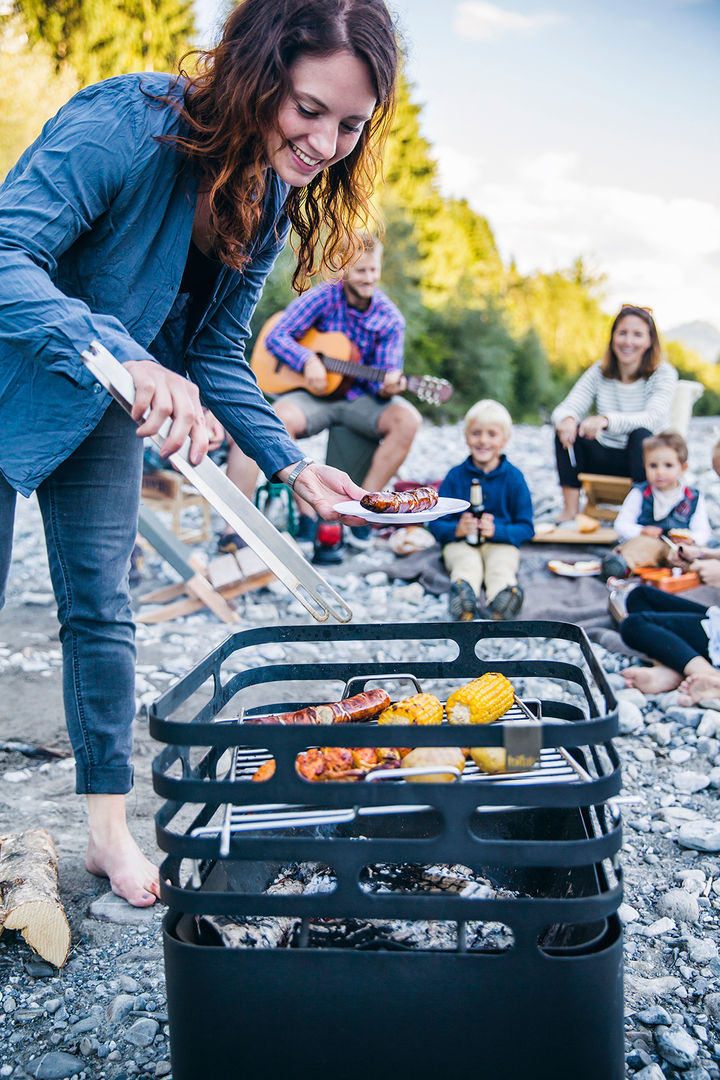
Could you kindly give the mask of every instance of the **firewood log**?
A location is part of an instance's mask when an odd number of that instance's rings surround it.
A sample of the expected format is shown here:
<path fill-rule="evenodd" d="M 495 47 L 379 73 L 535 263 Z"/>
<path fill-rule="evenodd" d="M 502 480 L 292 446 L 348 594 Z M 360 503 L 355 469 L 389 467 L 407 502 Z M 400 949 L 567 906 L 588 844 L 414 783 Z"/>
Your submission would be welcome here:
<path fill-rule="evenodd" d="M 32 949 L 55 966 L 62 967 L 66 962 L 70 946 L 70 928 L 59 896 L 57 870 L 58 860 L 52 837 L 45 829 L 32 829 L 19 834 L 0 835 L 0 932 L 4 929 L 19 930 Z"/>

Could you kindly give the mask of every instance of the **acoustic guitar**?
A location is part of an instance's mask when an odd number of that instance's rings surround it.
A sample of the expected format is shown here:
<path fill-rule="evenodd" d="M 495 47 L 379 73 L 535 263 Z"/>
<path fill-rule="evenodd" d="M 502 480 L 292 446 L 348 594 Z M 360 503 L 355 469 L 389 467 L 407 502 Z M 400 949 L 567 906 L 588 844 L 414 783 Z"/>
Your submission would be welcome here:
<path fill-rule="evenodd" d="M 321 332 L 311 328 L 298 342 L 317 353 L 328 372 L 327 386 L 321 395 L 309 388 L 303 373 L 292 368 L 269 351 L 266 344 L 267 335 L 283 314 L 279 312 L 270 318 L 263 326 L 252 353 L 251 367 L 264 394 L 276 395 L 301 388 L 321 397 L 342 397 L 355 379 L 381 382 L 386 374 L 385 369 L 362 364 L 358 349 L 346 335 L 340 332 Z M 429 404 L 445 403 L 453 393 L 453 387 L 445 380 L 431 376 L 417 376 L 407 375 L 407 390 Z"/>

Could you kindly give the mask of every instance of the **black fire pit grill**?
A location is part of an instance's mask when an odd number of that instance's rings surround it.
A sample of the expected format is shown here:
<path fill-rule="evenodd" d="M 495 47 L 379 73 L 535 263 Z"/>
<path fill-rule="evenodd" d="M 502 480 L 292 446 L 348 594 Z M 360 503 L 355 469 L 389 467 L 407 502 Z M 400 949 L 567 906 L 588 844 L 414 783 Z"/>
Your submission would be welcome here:
<path fill-rule="evenodd" d="M 609 801 L 620 789 L 619 763 L 611 739 L 617 732 L 616 701 L 583 631 L 569 623 L 536 622 L 275 627 L 234 633 L 157 701 L 150 712 L 150 732 L 165 745 L 152 764 L 155 791 L 167 800 L 156 815 L 158 843 L 168 854 L 160 870 L 168 910 L 163 926 L 173 1077 L 177 1080 L 223 1077 L 318 1077 L 435 1080 L 450 1069 L 457 1078 L 621 1080 L 623 1076 L 621 874 L 616 857 L 622 842 L 619 816 Z M 243 719 L 330 701 L 382 684 L 395 700 L 423 690 L 445 700 L 452 690 L 489 670 L 506 673 L 516 688 L 516 706 L 493 725 L 382 726 L 365 723 L 290 727 L 243 723 Z M 295 771 L 295 755 L 314 745 L 355 747 L 384 746 L 500 746 L 535 763 L 508 773 L 489 777 L 470 765 L 454 783 L 409 782 L 391 771 L 372 781 L 307 783 Z M 290 926 L 282 947 L 236 948 L 215 931 L 224 926 Z M 312 868 L 327 886 L 307 892 L 278 890 L 277 884 Z M 438 878 L 471 880 L 467 888 L 418 890 L 418 883 Z M 520 659 L 494 660 L 494 644 L 515 638 Z M 264 784 L 251 781 L 256 768 L 273 756 L 276 774 Z M 547 659 L 551 639 L 565 643 L 565 660 Z"/>

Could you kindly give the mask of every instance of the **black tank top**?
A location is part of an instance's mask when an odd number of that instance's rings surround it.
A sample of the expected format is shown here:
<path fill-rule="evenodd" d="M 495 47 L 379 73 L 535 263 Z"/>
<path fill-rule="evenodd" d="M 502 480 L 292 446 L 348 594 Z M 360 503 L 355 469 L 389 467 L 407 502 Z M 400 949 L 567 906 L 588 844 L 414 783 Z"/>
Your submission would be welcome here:
<path fill-rule="evenodd" d="M 206 255 L 191 240 L 179 290 L 168 316 L 153 342 L 148 346 L 148 350 L 158 361 L 171 370 L 182 373 L 183 369 L 182 356 L 193 333 L 206 310 L 222 265 L 218 260 Z"/>

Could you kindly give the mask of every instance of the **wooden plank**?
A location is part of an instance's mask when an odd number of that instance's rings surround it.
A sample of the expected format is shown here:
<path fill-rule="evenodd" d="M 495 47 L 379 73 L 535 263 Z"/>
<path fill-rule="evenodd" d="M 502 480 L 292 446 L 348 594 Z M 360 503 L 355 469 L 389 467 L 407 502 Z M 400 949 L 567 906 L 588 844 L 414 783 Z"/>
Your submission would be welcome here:
<path fill-rule="evenodd" d="M 209 580 L 209 570 L 181 544 L 177 537 L 146 506 L 140 506 L 139 533 L 184 580 L 145 594 L 139 599 L 142 604 L 160 604 L 155 611 L 136 614 L 136 622 L 144 624 L 159 623 L 197 612 L 206 606 L 225 623 L 236 623 L 240 621 L 238 615 L 228 603 L 230 599 L 249 591 L 263 587 L 275 579 L 275 575 L 266 569 L 259 557 L 248 548 L 233 555 L 224 555 L 211 562 L 216 581 Z"/>
<path fill-rule="evenodd" d="M 265 572 L 246 579 L 233 585 L 224 588 L 220 591 L 226 599 L 230 599 L 248 592 L 256 590 L 270 584 L 275 579 L 275 575 L 270 571 Z"/>
<path fill-rule="evenodd" d="M 578 478 L 581 482 L 587 501 L 584 510 L 585 514 L 603 521 L 613 521 L 617 515 L 617 511 L 632 487 L 633 482 L 631 478 L 600 474 L 579 473 Z"/>
<path fill-rule="evenodd" d="M 539 535 L 535 535 L 532 539 L 534 543 L 573 544 L 596 545 L 612 545 L 617 543 L 619 539 L 617 532 L 613 528 L 600 526 L 597 530 L 590 532 L 580 532 L 575 529 L 555 527 L 552 531 Z"/>
<path fill-rule="evenodd" d="M 160 520 L 157 515 L 141 504 L 139 512 L 138 530 L 143 538 L 149 542 L 152 546 L 173 568 L 185 581 L 190 579 L 197 573 L 197 565 L 193 564 L 186 548 L 181 542 Z"/>
<path fill-rule="evenodd" d="M 200 611 L 205 607 L 204 603 L 192 597 L 186 596 L 173 603 L 169 603 L 155 609 L 154 611 L 135 615 L 135 622 L 146 625 L 150 625 L 162 623 Z"/>
<path fill-rule="evenodd" d="M 207 606 L 204 601 L 186 594 L 174 603 L 168 603 L 154 611 L 136 616 L 136 621 L 145 624 L 156 624 L 187 615 L 196 613 Z M 223 587 L 219 591 L 224 600 L 230 600 L 238 596 L 263 587 L 269 584 L 276 578 L 270 570 L 251 578 Z M 170 587 L 174 589 L 185 589 L 183 585 Z M 175 596 L 183 595 L 176 592 Z"/>
<path fill-rule="evenodd" d="M 185 583 L 181 582 L 158 589 L 139 597 L 140 604 L 160 604 L 167 603 L 180 597 L 186 595 Z"/>
<path fill-rule="evenodd" d="M 240 621 L 238 614 L 231 608 L 221 594 L 215 590 L 208 580 L 199 574 L 197 574 L 185 583 L 186 590 L 197 598 L 225 623 L 235 623 Z"/>

